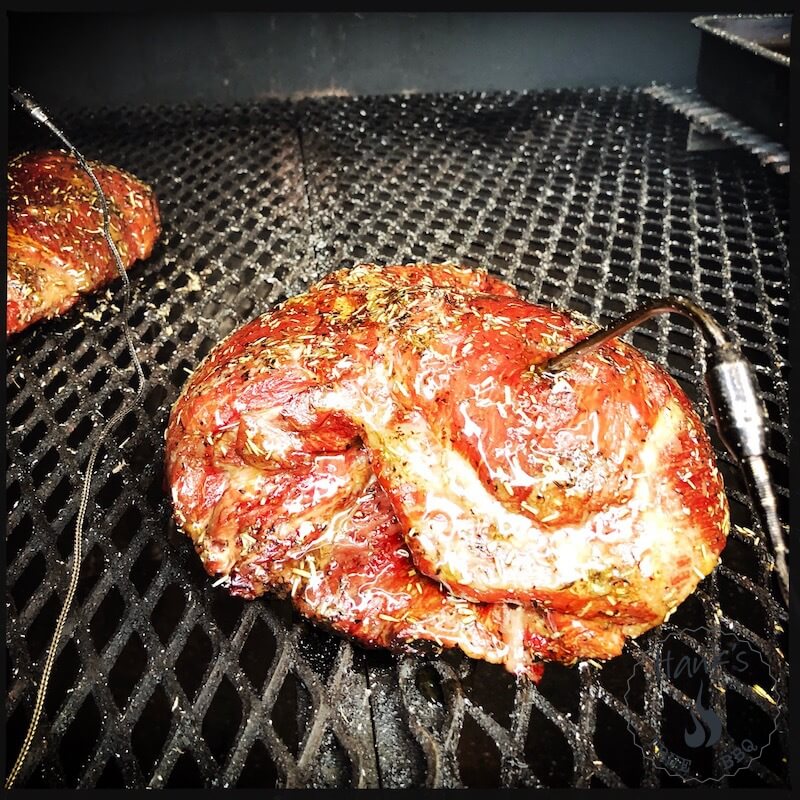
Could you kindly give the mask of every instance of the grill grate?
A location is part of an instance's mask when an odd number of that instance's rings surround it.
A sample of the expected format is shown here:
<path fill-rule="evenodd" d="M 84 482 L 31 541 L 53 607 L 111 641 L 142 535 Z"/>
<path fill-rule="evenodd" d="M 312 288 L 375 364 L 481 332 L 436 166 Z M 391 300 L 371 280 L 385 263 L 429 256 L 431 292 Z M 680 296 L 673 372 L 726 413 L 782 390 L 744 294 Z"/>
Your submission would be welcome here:
<path fill-rule="evenodd" d="M 786 182 L 741 150 L 699 155 L 684 152 L 687 122 L 642 91 L 597 91 L 336 98 L 223 109 L 180 107 L 64 114 L 55 118 L 87 156 L 123 166 L 153 185 L 161 202 L 165 233 L 151 260 L 131 270 L 134 298 L 131 317 L 147 379 L 145 398 L 109 439 L 97 468 L 79 591 L 49 691 L 42 734 L 18 782 L 25 786 L 664 786 L 680 785 L 638 747 L 652 729 L 675 727 L 694 699 L 654 669 L 667 636 L 678 637 L 687 651 L 711 660 L 731 634 L 753 645 L 769 672 L 737 676 L 723 663 L 713 667 L 711 705 L 727 728 L 698 777 L 720 779 L 723 785 L 787 785 L 787 633 L 762 538 L 733 530 L 720 566 L 664 626 L 627 645 L 624 655 L 604 665 L 549 666 L 540 686 L 520 685 L 502 669 L 452 653 L 428 660 L 360 650 L 301 621 L 284 601 L 239 601 L 212 587 L 188 541 L 175 532 L 162 486 L 163 435 L 170 407 L 191 370 L 224 334 L 333 269 L 361 260 L 387 262 L 454 260 L 486 267 L 517 285 L 532 300 L 573 308 L 604 324 L 652 296 L 680 291 L 702 303 L 738 337 L 754 366 L 769 415 L 770 460 L 783 520 L 788 518 L 788 194 Z M 66 589 L 79 486 L 93 436 L 134 385 L 124 339 L 114 320 L 114 285 L 66 315 L 20 335 L 8 345 L 7 734 L 9 765 L 22 741 L 46 648 Z M 732 522 L 758 530 L 738 474 L 716 436 L 700 381 L 701 340 L 682 318 L 651 320 L 631 341 L 666 367 L 696 402 L 714 440 L 731 502 Z M 732 775 L 725 759 L 737 721 L 777 730 L 759 759 Z M 52 142 L 14 111 L 11 151 Z M 777 703 L 775 707 L 752 686 L 759 680 Z"/>

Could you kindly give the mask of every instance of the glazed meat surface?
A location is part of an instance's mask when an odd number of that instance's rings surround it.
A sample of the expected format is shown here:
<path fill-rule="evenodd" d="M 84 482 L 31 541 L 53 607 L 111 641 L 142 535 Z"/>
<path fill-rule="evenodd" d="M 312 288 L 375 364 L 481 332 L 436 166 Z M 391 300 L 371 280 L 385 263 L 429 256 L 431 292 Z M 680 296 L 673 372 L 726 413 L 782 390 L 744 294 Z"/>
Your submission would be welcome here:
<path fill-rule="evenodd" d="M 591 323 L 522 300 L 513 288 L 485 273 L 447 265 L 361 266 L 339 271 L 233 333 L 198 367 L 173 408 L 167 432 L 166 472 L 178 525 L 192 538 L 205 567 L 235 594 L 253 598 L 268 590 L 291 595 L 300 612 L 366 645 L 415 650 L 423 642 L 452 647 L 535 678 L 542 659 L 606 658 L 620 653 L 626 639 L 659 624 L 714 567 L 728 531 L 728 506 L 707 435 L 678 384 L 629 345 L 615 340 L 553 377 L 535 367 L 592 331 Z"/>
<path fill-rule="evenodd" d="M 102 232 L 103 221 L 94 186 L 75 158 L 61 151 L 24 153 L 10 161 L 8 168 L 7 272 L 7 335 L 18 332 L 40 319 L 62 314 L 74 305 L 82 295 L 100 287 L 117 277 L 117 269 Z M 160 218 L 155 196 L 150 188 L 130 174 L 112 166 L 89 162 L 107 198 L 110 217 L 110 231 L 125 267 L 149 256 L 160 233 Z"/>

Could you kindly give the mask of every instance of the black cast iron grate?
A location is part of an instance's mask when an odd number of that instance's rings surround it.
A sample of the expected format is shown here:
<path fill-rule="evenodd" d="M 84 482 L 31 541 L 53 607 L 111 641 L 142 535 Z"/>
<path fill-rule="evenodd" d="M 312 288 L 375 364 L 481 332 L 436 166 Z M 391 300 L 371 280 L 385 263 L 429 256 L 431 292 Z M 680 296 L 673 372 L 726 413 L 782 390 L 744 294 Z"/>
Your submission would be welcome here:
<path fill-rule="evenodd" d="M 726 636 L 749 642 L 768 666 L 768 674 L 734 675 L 724 663 L 713 668 L 711 705 L 726 725 L 698 775 L 730 786 L 787 784 L 787 636 L 766 551 L 737 473 L 712 430 L 736 523 L 756 531 L 733 530 L 720 566 L 665 625 L 628 645 L 624 655 L 604 665 L 549 666 L 539 687 L 518 683 L 501 669 L 451 653 L 430 660 L 365 651 L 305 624 L 281 601 L 238 601 L 212 587 L 188 541 L 176 534 L 162 487 L 163 433 L 170 407 L 191 370 L 224 334 L 334 268 L 356 262 L 458 261 L 485 266 L 519 286 L 531 300 L 559 304 L 607 322 L 648 298 L 674 291 L 697 298 L 739 337 L 757 373 L 770 419 L 770 461 L 784 519 L 788 519 L 787 341 L 788 337 L 788 191 L 784 182 L 743 151 L 686 154 L 686 121 L 639 90 L 604 90 L 311 100 L 225 109 L 184 107 L 58 114 L 55 118 L 87 156 L 123 166 L 154 185 L 161 202 L 165 230 L 153 258 L 130 271 L 135 299 L 130 317 L 148 380 L 143 404 L 128 415 L 108 442 L 96 474 L 79 592 L 54 673 L 42 733 L 18 782 L 25 786 L 558 786 L 680 785 L 637 746 L 651 730 L 684 724 L 694 698 L 654 670 L 666 636 L 678 636 L 688 652 L 713 660 Z M 66 588 L 79 487 L 93 437 L 134 385 L 125 344 L 114 317 L 116 284 L 66 315 L 21 334 L 8 345 L 7 742 L 9 765 L 21 743 L 49 638 Z M 633 333 L 633 342 L 669 369 L 712 423 L 701 386 L 702 342 L 680 318 L 669 317 Z M 777 728 L 759 759 L 732 776 L 726 758 L 740 724 L 764 735 Z M 53 142 L 13 111 L 11 152 Z"/>

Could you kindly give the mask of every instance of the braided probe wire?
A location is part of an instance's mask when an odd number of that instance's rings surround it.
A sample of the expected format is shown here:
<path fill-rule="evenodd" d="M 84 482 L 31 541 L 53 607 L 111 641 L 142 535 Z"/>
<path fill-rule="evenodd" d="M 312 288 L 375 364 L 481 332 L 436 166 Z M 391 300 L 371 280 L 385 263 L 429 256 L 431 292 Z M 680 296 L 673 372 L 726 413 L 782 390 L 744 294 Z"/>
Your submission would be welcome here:
<path fill-rule="evenodd" d="M 96 192 L 103 218 L 103 234 L 123 282 L 123 302 L 120 319 L 127 345 L 137 376 L 137 384 L 134 396 L 121 406 L 104 425 L 91 451 L 86 469 L 76 523 L 73 551 L 73 563 L 66 597 L 57 621 L 55 630 L 50 644 L 37 693 L 33 714 L 22 745 L 14 765 L 5 782 L 5 790 L 12 788 L 30 751 L 41 717 L 47 689 L 53 666 L 66 623 L 76 592 L 82 557 L 83 528 L 88 506 L 90 490 L 95 464 L 100 450 L 109 434 L 129 411 L 135 407 L 143 394 L 145 378 L 128 323 L 130 296 L 130 283 L 117 248 L 110 234 L 110 219 L 107 200 L 100 184 L 93 171 L 82 155 L 50 120 L 45 112 L 27 96 L 19 90 L 12 90 L 12 96 L 36 121 L 42 123 L 65 144 L 91 179 Z"/>

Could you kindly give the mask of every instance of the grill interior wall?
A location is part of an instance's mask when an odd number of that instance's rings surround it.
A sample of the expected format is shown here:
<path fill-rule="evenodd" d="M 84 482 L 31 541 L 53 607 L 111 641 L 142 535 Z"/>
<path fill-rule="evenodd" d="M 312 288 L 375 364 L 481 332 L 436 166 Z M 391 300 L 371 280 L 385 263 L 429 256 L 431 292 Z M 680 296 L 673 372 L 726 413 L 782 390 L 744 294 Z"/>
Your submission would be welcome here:
<path fill-rule="evenodd" d="M 486 267 L 517 285 L 530 300 L 575 309 L 604 324 L 649 298 L 677 291 L 701 302 L 739 339 L 755 368 L 769 416 L 770 462 L 783 519 L 788 519 L 788 186 L 745 152 L 685 153 L 687 122 L 641 91 L 604 90 L 322 99 L 229 108 L 174 107 L 64 114 L 56 120 L 88 157 L 122 166 L 153 185 L 161 204 L 164 232 L 152 258 L 132 268 L 132 322 L 147 380 L 144 401 L 109 438 L 95 474 L 79 590 L 46 702 L 43 732 L 18 783 L 25 786 L 574 786 L 679 785 L 633 744 L 633 735 L 670 721 L 664 695 L 687 709 L 693 700 L 653 671 L 660 645 L 668 631 L 682 631 L 686 647 L 710 659 L 728 631 L 751 643 L 768 663 L 781 716 L 776 734 L 759 760 L 722 785 L 787 785 L 787 625 L 762 539 L 734 529 L 717 570 L 664 626 L 627 645 L 624 655 L 602 666 L 549 666 L 539 687 L 517 683 L 503 669 L 450 653 L 433 660 L 368 652 L 303 623 L 284 601 L 236 601 L 211 585 L 188 541 L 175 532 L 162 484 L 163 436 L 170 407 L 194 366 L 231 330 L 337 267 L 359 262 L 457 261 Z M 134 386 L 129 357 L 115 317 L 119 281 L 61 318 L 37 325 L 8 346 L 7 466 L 7 752 L 10 765 L 25 733 L 44 656 L 66 588 L 80 483 L 93 438 Z M 702 340 L 682 319 L 670 315 L 640 329 L 629 339 L 670 371 L 696 403 L 714 441 L 736 524 L 759 531 L 738 474 L 716 435 L 702 388 Z M 718 665 L 711 707 L 726 720 L 726 695 L 737 694 L 756 728 L 773 706 Z M 13 111 L 11 152 L 55 143 Z M 725 736 L 710 760 L 709 777 L 724 775 Z M 642 685 L 626 695 L 628 677 L 638 669 Z"/>

